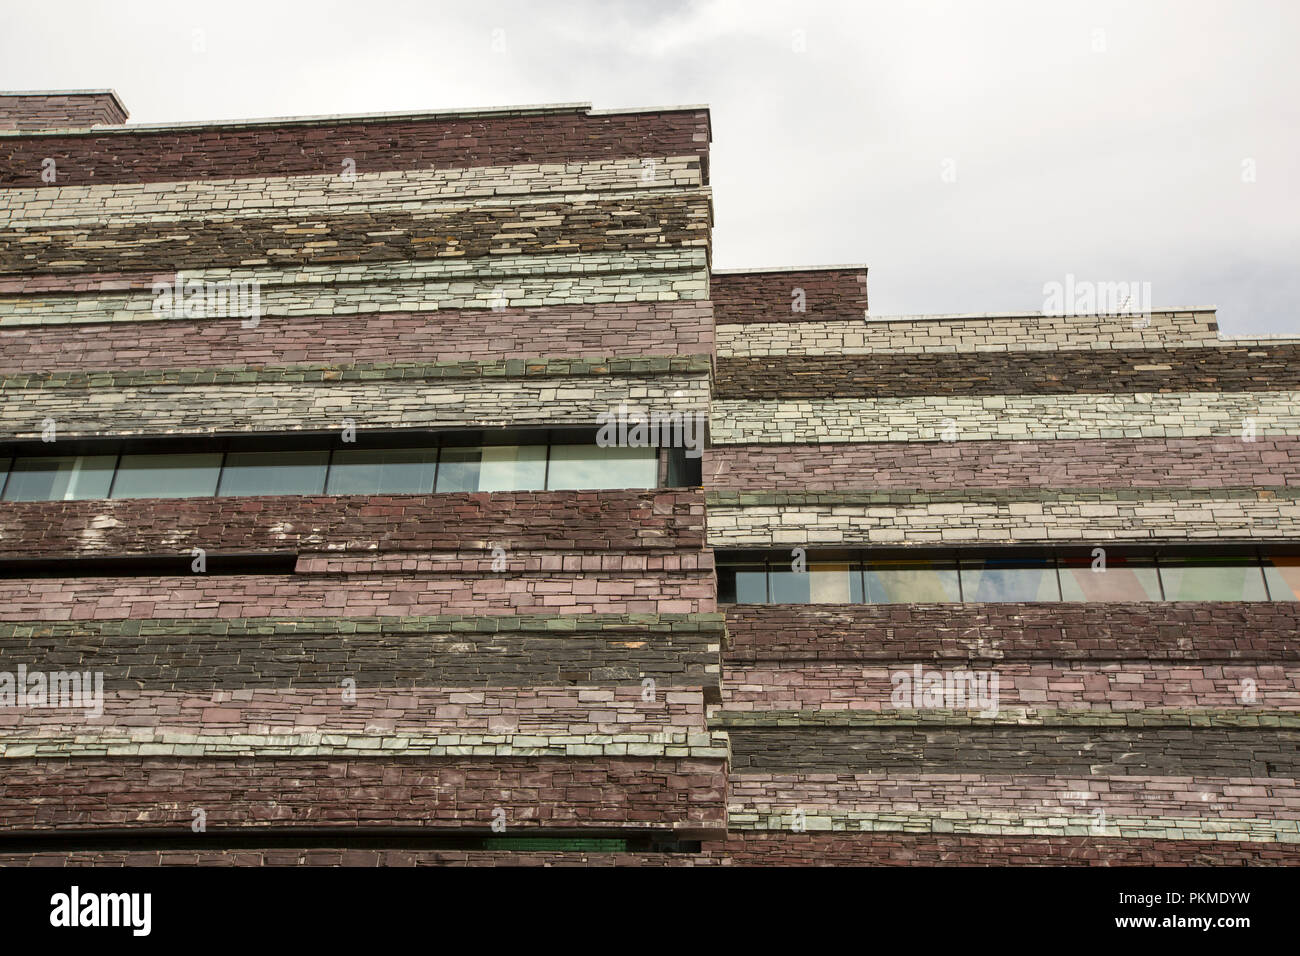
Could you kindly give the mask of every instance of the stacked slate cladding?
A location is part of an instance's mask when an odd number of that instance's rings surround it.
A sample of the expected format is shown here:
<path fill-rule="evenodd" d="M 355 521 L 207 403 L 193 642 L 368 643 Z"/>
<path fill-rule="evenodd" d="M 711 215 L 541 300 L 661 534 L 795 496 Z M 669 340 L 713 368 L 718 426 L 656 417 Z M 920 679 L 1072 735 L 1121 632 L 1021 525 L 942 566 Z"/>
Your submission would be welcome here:
<path fill-rule="evenodd" d="M 1211 310 L 1145 316 L 868 316 L 865 267 L 712 272 L 707 109 L 595 112 L 588 105 L 134 127 L 111 92 L 0 94 L 0 602 L 0 863 L 534 865 L 1300 863 L 1300 600 L 1300 492 L 1299 339 L 1223 339 Z M 709 418 L 708 446 L 695 469 L 660 449 L 651 480 L 633 488 L 551 484 L 553 449 L 620 407 Z M 447 452 L 494 435 L 547 443 L 543 484 L 469 490 L 442 487 Z M 332 485 L 343 448 L 436 443 L 437 479 L 422 491 Z M 214 487 L 173 497 L 121 493 L 129 457 L 216 449 L 222 464 Z M 239 441 L 279 454 L 328 455 L 329 478 L 313 493 L 225 483 Z M 5 677 L 58 672 L 102 677 L 100 708 L 9 706 Z M 966 573 L 1033 550 L 1057 591 L 1019 600 L 967 586 Z M 75 494 L 14 494 L 23 460 L 40 455 L 101 456 Z M 1209 551 L 1259 563 L 1259 585 L 1236 598 L 1194 593 L 1187 568 Z M 1135 595 L 1087 567 L 1098 549 L 1132 578 Z M 870 590 L 890 580 L 906 585 L 886 601 Z M 191 282 L 212 293 L 189 310 Z"/>
<path fill-rule="evenodd" d="M 795 561 L 859 562 L 865 591 L 874 561 L 961 560 L 1049 547 L 1060 576 L 1046 600 L 983 600 L 969 589 L 942 602 L 886 603 L 822 594 L 814 582 L 796 604 L 760 600 L 731 604 L 726 583 L 719 592 L 727 623 L 722 702 L 710 719 L 732 742 L 728 841 L 706 847 L 746 864 L 1300 864 L 1300 586 L 1295 555 L 1300 544 L 1300 338 L 1224 338 L 1210 309 L 1113 316 L 927 316 L 870 319 L 847 272 L 821 274 L 820 296 L 793 272 L 779 288 L 770 274 L 714 275 L 717 358 L 710 448 L 704 461 L 710 537 L 724 581 L 727 563 L 767 561 L 769 590 Z M 1170 589 L 1181 569 L 1210 552 L 1238 554 L 1251 584 L 1240 599 Z M 996 708 L 938 693 L 962 673 L 997 679 Z M 1151 585 L 1148 595 L 1116 599 L 1120 577 Z M 1122 571 L 1124 555 L 1153 553 L 1151 567 Z"/>
<path fill-rule="evenodd" d="M 726 734 L 707 727 L 704 701 L 718 699 L 722 632 L 699 482 L 664 481 L 665 458 L 651 487 L 426 493 L 198 494 L 175 498 L 98 495 L 0 503 L 0 670 L 102 673 L 102 711 L 0 706 L 0 862 L 709 862 L 697 845 L 725 837 Z M 110 440 L 156 452 L 212 449 L 214 440 L 314 436 L 336 450 L 406 436 L 595 427 L 600 415 L 621 404 L 707 418 L 713 353 L 707 108 L 597 113 L 589 105 L 161 126 L 126 126 L 92 97 L 0 96 L 0 275 L 0 456 L 90 454 Z M 256 294 L 257 313 L 192 314 L 158 297 L 193 284 Z M 377 833 L 390 849 L 354 845 Z"/>

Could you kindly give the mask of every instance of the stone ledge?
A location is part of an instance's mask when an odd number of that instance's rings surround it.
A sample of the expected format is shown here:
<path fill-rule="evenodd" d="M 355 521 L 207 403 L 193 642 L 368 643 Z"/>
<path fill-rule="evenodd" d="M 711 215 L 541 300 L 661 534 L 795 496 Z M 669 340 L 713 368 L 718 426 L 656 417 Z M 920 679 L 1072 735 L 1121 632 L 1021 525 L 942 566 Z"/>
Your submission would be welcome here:
<path fill-rule="evenodd" d="M 81 372 L 20 373 L 0 376 L 0 392 L 34 388 L 112 388 L 132 386 L 249 384 L 263 382 L 287 383 L 485 378 L 571 377 L 668 374 L 688 372 L 709 373 L 712 367 L 710 355 L 582 358 L 550 357 L 420 363 L 371 363 L 351 365 L 304 364 L 296 365 L 168 369 L 133 369 Z"/>
<path fill-rule="evenodd" d="M 857 727 L 866 728 L 987 726 L 1050 727 L 1076 728 L 1089 727 L 1191 728 L 1233 727 L 1252 728 L 1300 728 L 1300 710 L 1273 710 L 1253 709 L 1243 704 L 1240 712 L 1217 710 L 1168 708 L 1110 712 L 1082 709 L 1036 709 L 1031 712 L 1021 707 L 1003 707 L 997 717 L 982 717 L 975 711 L 939 709 L 921 711 L 905 709 L 878 712 L 810 710 L 788 711 L 738 711 L 716 710 L 708 717 L 709 726 L 719 728 L 784 728 Z"/>
<path fill-rule="evenodd" d="M 687 614 L 605 614 L 550 616 L 545 615 L 497 616 L 444 615 L 384 617 L 320 618 L 131 619 L 52 622 L 0 622 L 0 638 L 91 635 L 144 637 L 182 634 L 195 636 L 421 633 L 445 631 L 449 633 L 512 633 L 581 634 L 629 630 L 639 632 L 724 633 L 724 615 L 717 613 Z"/>

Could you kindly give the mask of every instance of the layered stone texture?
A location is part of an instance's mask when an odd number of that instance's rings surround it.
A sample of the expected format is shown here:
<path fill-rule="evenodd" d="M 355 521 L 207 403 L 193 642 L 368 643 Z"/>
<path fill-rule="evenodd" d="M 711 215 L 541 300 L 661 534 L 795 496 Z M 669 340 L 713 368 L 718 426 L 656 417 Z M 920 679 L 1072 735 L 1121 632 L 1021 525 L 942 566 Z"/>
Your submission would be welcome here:
<path fill-rule="evenodd" d="M 517 308 L 494 310 L 489 324 L 480 313 L 465 309 L 384 313 L 366 318 L 366 336 L 356 336 L 354 316 L 262 317 L 257 326 L 232 337 L 226 324 L 203 319 L 178 319 L 152 323 L 143 337 L 133 324 L 0 327 L 0 357 L 3 373 L 81 372 L 90 369 L 236 367 L 310 363 L 319 365 L 370 366 L 386 362 L 410 364 L 500 360 L 502 356 L 615 357 L 709 354 L 713 339 L 712 309 L 708 300 L 684 302 Z"/>
<path fill-rule="evenodd" d="M 1116 490 L 1078 489 L 1045 490 L 1039 489 L 908 492 L 709 492 L 709 542 L 716 547 L 769 547 L 785 545 L 857 546 L 878 545 L 990 544 L 1201 541 L 1219 538 L 1247 540 L 1290 540 L 1300 535 L 1300 495 L 1292 488 L 1162 488 Z"/>
<path fill-rule="evenodd" d="M 707 758 L 408 757 L 389 754 L 358 758 L 305 756 L 280 757 L 267 754 L 254 757 L 147 756 L 77 757 L 9 761 L 0 809 L 7 827 L 27 832 L 78 827 L 130 827 L 144 831 L 189 829 L 193 809 L 204 809 L 210 825 L 248 830 L 252 828 L 327 827 L 336 830 L 370 827 L 488 829 L 496 818 L 521 831 L 581 827 L 606 831 L 628 828 L 677 831 L 697 835 L 720 829 L 725 817 L 722 802 L 725 761 Z"/>
<path fill-rule="evenodd" d="M 0 92 L 0 130 L 39 130 L 113 126 L 125 123 L 128 113 L 115 93 L 110 90 L 86 91 L 12 93 Z"/>
<path fill-rule="evenodd" d="M 705 717 L 720 695 L 723 629 L 699 489 L 614 490 L 7 502 L 0 506 L 0 644 L 6 672 L 88 672 L 103 681 L 97 707 L 0 707 L 0 862 L 172 862 L 201 810 L 208 830 L 192 862 L 649 864 L 718 863 L 697 841 L 725 833 L 728 737 Z M 710 271 L 709 113 L 701 107 L 611 114 L 573 107 L 0 133 L 0 392 L 5 440 L 58 455 L 68 440 L 167 438 L 179 452 L 196 436 L 337 434 L 349 418 L 364 448 L 367 431 L 590 428 L 615 407 L 708 417 L 714 348 Z M 20 105 L 41 128 L 68 100 Z M 122 853 L 90 848 L 106 830 L 126 833 Z M 214 573 L 186 570 L 194 548 L 212 557 Z M 48 418 L 58 427 L 54 448 L 35 444 Z"/>
<path fill-rule="evenodd" d="M 888 354 L 1036 351 L 1054 352 L 1215 346 L 1222 338 L 1213 309 L 1175 312 L 1160 311 L 1140 316 L 1043 315 L 1035 312 L 1010 315 L 847 317 L 794 324 L 769 318 L 744 323 L 718 320 L 718 357 L 883 355 Z"/>
<path fill-rule="evenodd" d="M 1114 438 L 1159 439 L 1202 437 L 1249 439 L 1295 436 L 1300 430 L 1296 391 L 1267 390 L 1242 392 L 1148 392 L 1131 394 L 936 396 L 775 400 L 715 399 L 712 408 L 712 433 L 715 444 L 772 444 L 781 453 L 789 446 L 822 443 L 932 442 L 1100 440 Z"/>
<path fill-rule="evenodd" d="M 709 720 L 732 741 L 728 840 L 704 847 L 739 865 L 1294 865 L 1300 862 L 1300 769 L 1295 760 L 1300 700 L 1299 623 L 1294 602 L 1149 602 L 724 606 L 728 625 L 721 703 Z M 1285 550 L 1300 536 L 1291 507 L 1300 447 L 1300 392 L 1292 374 L 1297 338 L 1224 339 L 1210 310 L 1168 311 L 1142 316 L 817 316 L 793 322 L 784 307 L 763 316 L 720 316 L 712 443 L 704 462 L 711 544 L 737 551 L 802 548 L 885 548 L 1136 543 L 1214 546 L 1262 540 Z"/>
<path fill-rule="evenodd" d="M 133 127 L 108 93 L 0 97 L 0 457 L 148 439 L 188 447 L 220 436 L 413 432 L 592 427 L 616 406 L 709 419 L 702 488 L 624 490 L 0 502 L 0 671 L 99 674 L 104 695 L 94 707 L 0 707 L 0 865 L 1295 865 L 1300 863 L 1300 602 L 1200 601 L 718 606 L 714 551 L 1121 545 L 1294 548 L 1300 537 L 1300 337 L 1224 338 L 1211 309 L 1166 310 L 1143 315 L 869 316 L 865 266 L 712 271 L 708 109 L 598 112 L 587 105 Z M 210 291 L 255 292 L 255 316 Z M 195 548 L 212 557 L 213 573 L 185 571 Z M 936 690 L 962 683 L 984 694 L 951 700 Z"/>
<path fill-rule="evenodd" d="M 1174 839 L 1080 835 L 1058 836 L 1010 836 L 907 833 L 903 832 L 854 834 L 813 832 L 791 833 L 759 831 L 733 833 L 724 844 L 704 844 L 713 852 L 723 852 L 734 865 L 761 866 L 800 866 L 812 864 L 827 866 L 1034 866 L 1235 866 L 1300 864 L 1300 848 L 1293 844 L 1261 843 L 1212 843 Z"/>
<path fill-rule="evenodd" d="M 285 720 L 317 726 L 338 719 L 356 726 L 389 710 L 410 717 L 421 711 L 414 693 L 420 687 L 474 688 L 475 700 L 451 700 L 449 690 L 422 691 L 440 719 L 468 716 L 466 704 L 474 704 L 476 728 L 501 729 L 513 708 L 533 724 L 555 705 L 584 708 L 597 701 L 608 718 L 643 709 L 625 692 L 647 678 L 671 688 L 703 687 L 713 697 L 717 696 L 723 625 L 718 614 L 645 614 L 554 616 L 550 615 L 346 616 L 229 618 L 122 618 L 0 625 L 8 661 L 34 670 L 42 660 L 103 672 L 105 691 L 119 696 L 121 707 L 139 712 L 151 698 L 164 708 L 146 720 L 229 724 L 260 713 L 266 726 Z M 274 711 L 279 704 L 296 700 L 305 708 L 321 707 L 330 720 Z M 357 699 L 344 711 L 338 690 L 349 676 L 357 682 Z M 611 685 L 598 691 L 576 689 L 593 683 Z"/>
<path fill-rule="evenodd" d="M 782 487 L 802 491 L 833 492 L 847 487 L 935 491 L 973 487 L 993 489 L 1032 488 L 1156 488 L 1165 487 L 1202 488 L 1294 486 L 1300 482 L 1300 436 L 1276 434 L 1243 441 L 1240 435 L 1215 438 L 1118 438 L 974 441 L 829 443 L 774 445 L 762 443 L 716 446 L 705 451 L 704 472 L 712 489 L 758 492 Z"/>
<path fill-rule="evenodd" d="M 720 331 L 727 330 L 730 336 L 743 336 L 744 332 L 734 327 L 758 325 L 760 334 L 769 324 L 818 323 L 853 317 L 861 319 L 867 311 L 867 270 L 865 266 L 829 266 L 803 269 L 719 270 L 712 274 L 711 294 Z"/>
<path fill-rule="evenodd" d="M 1300 804 L 1294 755 L 1300 709 L 1295 604 L 1203 604 L 1115 605 L 936 605 L 736 607 L 730 611 L 722 705 L 710 723 L 729 732 L 733 748 L 728 853 L 738 862 L 897 864 L 915 862 L 994 862 L 1015 845 L 1022 863 L 1057 863 L 1067 838 L 1086 834 L 1084 858 L 1095 863 L 1111 859 L 1100 847 L 1125 845 L 1117 859 L 1169 863 L 1295 862 Z M 900 674 L 918 683 L 974 673 L 997 679 L 991 711 L 923 698 L 897 694 Z M 811 856 L 810 838 L 821 830 L 837 832 L 831 859 Z M 1252 856 L 1233 843 L 1277 845 L 1278 851 Z M 1145 856 L 1134 849 L 1150 840 L 1165 850 Z M 755 852 L 744 830 L 756 830 L 764 841 Z M 1189 850 L 1184 841 L 1212 844 L 1210 849 Z M 913 840 L 928 848 L 912 856 Z"/>
<path fill-rule="evenodd" d="M 207 370 L 125 370 L 31 374 L 0 377 L 0 401 L 7 427 L 0 439 L 37 439 L 52 418 L 62 436 L 75 438 L 249 433 L 341 432 L 346 417 L 357 430 L 450 427 L 476 428 L 509 425 L 593 425 L 599 415 L 622 405 L 663 414 L 708 415 L 710 367 L 708 355 L 594 359 L 507 359 L 404 365 L 392 363 L 352 366 L 277 366 L 222 368 Z"/>
<path fill-rule="evenodd" d="M 831 393 L 840 398 L 962 395 L 1059 394 L 1075 396 L 1092 394 L 1219 391 L 1295 391 L 1300 380 L 1297 364 L 1300 346 L 1283 344 L 1272 346 L 1221 346 L 1207 348 L 1074 350 L 1061 352 L 1021 351 L 967 353 L 904 353 L 900 355 L 815 355 L 719 358 L 716 391 L 719 398 L 780 399 L 814 399 Z"/>
<path fill-rule="evenodd" d="M 343 160 L 352 159 L 356 173 L 625 160 L 685 155 L 707 161 L 710 127 L 707 107 L 615 113 L 593 111 L 587 103 L 566 107 L 526 107 L 472 112 L 377 114 L 366 117 L 310 118 L 60 132 L 0 139 L 0 187 L 39 187 L 42 158 L 57 159 L 63 185 L 82 186 L 110 183 L 171 183 L 279 176 L 309 176 L 344 172 Z"/>

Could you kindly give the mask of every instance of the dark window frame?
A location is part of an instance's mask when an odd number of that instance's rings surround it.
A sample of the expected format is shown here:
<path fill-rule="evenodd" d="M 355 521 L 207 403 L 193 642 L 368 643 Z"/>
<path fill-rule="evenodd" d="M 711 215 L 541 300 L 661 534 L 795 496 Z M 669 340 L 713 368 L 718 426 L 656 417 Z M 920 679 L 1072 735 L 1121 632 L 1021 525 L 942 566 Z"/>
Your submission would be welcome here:
<path fill-rule="evenodd" d="M 828 549 L 838 556 L 820 560 L 849 561 L 850 595 L 853 575 L 858 575 L 861 600 L 848 603 L 868 605 L 890 603 L 868 601 L 866 574 L 873 563 L 887 563 L 888 559 L 928 560 L 952 566 L 957 571 L 958 601 L 945 603 L 1042 603 L 1059 604 L 1104 603 L 1065 598 L 1060 569 L 1064 559 L 1099 548 L 1115 552 L 1115 557 L 1147 563 L 1155 571 L 1160 599 L 1130 603 L 1180 603 L 1169 600 L 1162 571 L 1161 558 L 1171 569 L 1173 559 L 1185 557 L 1246 559 L 1247 565 L 1257 570 L 1263 582 L 1264 599 L 1245 599 L 1238 603 L 1267 603 L 1294 602 L 1295 597 L 1276 597 L 1268 579 L 1265 553 L 1300 555 L 1294 542 L 1265 545 L 1234 542 L 1211 546 L 1182 544 L 1118 546 L 1112 543 L 1099 543 L 1048 547 L 972 548 L 916 548 L 850 549 L 846 560 L 845 549 Z M 1018 558 L 1050 559 L 1057 584 L 1056 600 L 1025 602 L 978 602 L 967 599 L 963 571 L 975 560 L 994 558 L 1013 561 Z M 765 604 L 772 604 L 772 568 L 776 565 L 787 566 L 782 549 L 719 549 L 714 555 L 719 578 L 734 569 L 763 570 L 765 583 Z M 818 561 L 818 553 L 808 552 L 807 560 L 810 565 Z M 741 603 L 719 601 L 725 605 Z M 719 593 L 724 593 L 720 580 Z"/>
<path fill-rule="evenodd" d="M 596 447 L 596 427 L 574 426 L 568 427 L 425 430 L 378 430 L 357 432 L 358 441 L 343 443 L 339 432 L 295 432 L 278 434 L 197 436 L 182 438 L 75 439 L 58 442 L 57 452 L 47 443 L 27 441 L 0 445 L 0 461 L 8 462 L 0 486 L 0 505 L 10 503 L 6 496 L 16 464 L 20 460 L 98 455 L 115 457 L 105 499 L 35 499 L 40 501 L 61 500 L 112 500 L 124 456 L 148 454 L 165 455 L 220 454 L 215 489 L 212 495 L 195 495 L 188 498 L 256 497 L 260 495 L 221 495 L 230 454 L 276 451 L 327 451 L 322 491 L 278 494 L 329 495 L 330 476 L 335 466 L 336 450 L 428 449 L 434 452 L 434 475 L 431 493 L 436 495 L 444 448 L 510 445 L 545 446 L 542 488 L 521 490 L 545 491 L 550 490 L 552 449 L 559 445 L 584 445 Z M 663 484 L 662 456 L 683 450 L 660 448 L 646 452 L 655 462 L 653 485 L 629 490 L 653 490 L 670 486 Z M 597 487 L 590 490 L 623 490 Z"/>

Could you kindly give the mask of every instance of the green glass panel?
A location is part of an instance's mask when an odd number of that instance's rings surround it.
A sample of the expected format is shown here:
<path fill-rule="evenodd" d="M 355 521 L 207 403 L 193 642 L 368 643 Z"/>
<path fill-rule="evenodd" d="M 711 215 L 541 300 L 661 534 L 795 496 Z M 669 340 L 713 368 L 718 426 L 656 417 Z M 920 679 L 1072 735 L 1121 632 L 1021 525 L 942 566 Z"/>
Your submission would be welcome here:
<path fill-rule="evenodd" d="M 112 481 L 116 455 L 76 456 L 19 458 L 14 461 L 4 495 L 5 500 L 15 501 L 64 500 L 107 498 Z"/>
<path fill-rule="evenodd" d="M 122 456 L 112 488 L 112 498 L 177 498 L 211 496 L 215 494 L 222 460 L 221 452 L 198 454 L 135 454 Z"/>
<path fill-rule="evenodd" d="M 227 454 L 222 470 L 219 495 L 224 496 L 319 494 L 324 491 L 329 451 L 256 452 L 234 452 Z"/>
<path fill-rule="evenodd" d="M 352 449 L 335 451 L 330 465 L 327 486 L 327 494 L 384 494 L 427 493 L 433 490 L 437 456 L 437 448 L 405 448 L 401 449 Z"/>

